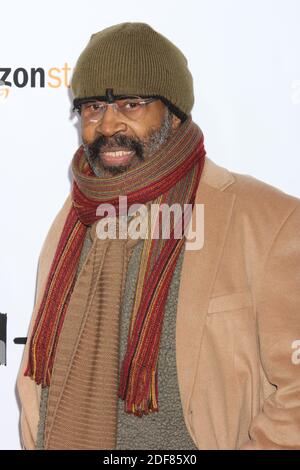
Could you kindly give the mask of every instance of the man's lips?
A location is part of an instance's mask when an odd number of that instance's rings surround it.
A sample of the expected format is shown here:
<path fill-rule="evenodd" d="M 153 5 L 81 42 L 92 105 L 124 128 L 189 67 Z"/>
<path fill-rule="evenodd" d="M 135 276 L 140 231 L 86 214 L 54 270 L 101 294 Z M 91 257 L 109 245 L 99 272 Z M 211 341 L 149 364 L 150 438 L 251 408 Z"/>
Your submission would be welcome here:
<path fill-rule="evenodd" d="M 128 165 L 134 156 L 135 155 L 135 151 L 125 149 L 117 148 L 119 149 L 114 148 L 116 149 L 103 150 L 103 148 L 100 152 L 101 159 L 104 165 L 111 166 L 123 166 Z"/>

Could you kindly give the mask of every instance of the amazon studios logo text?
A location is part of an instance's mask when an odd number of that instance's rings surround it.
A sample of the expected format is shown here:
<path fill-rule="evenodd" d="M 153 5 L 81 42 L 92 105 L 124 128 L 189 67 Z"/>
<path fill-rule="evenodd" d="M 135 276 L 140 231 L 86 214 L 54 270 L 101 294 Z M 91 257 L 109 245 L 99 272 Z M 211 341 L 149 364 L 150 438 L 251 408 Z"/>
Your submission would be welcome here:
<path fill-rule="evenodd" d="M 37 87 L 42 88 L 48 87 L 53 88 L 70 87 L 69 81 L 70 73 L 72 69 L 66 62 L 63 67 L 51 67 L 47 69 L 40 67 L 34 67 L 27 69 L 23 67 L 19 67 L 14 69 L 10 67 L 0 67 L 0 90 L 2 98 L 6 98 L 13 87 L 22 88 L 26 87 L 37 88 Z"/>

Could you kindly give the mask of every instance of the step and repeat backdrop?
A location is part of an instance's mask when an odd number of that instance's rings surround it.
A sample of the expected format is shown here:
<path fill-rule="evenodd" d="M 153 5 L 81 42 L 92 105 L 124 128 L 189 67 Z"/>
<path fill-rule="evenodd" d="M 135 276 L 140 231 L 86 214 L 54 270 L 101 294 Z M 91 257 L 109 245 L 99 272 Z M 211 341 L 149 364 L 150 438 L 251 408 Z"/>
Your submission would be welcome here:
<path fill-rule="evenodd" d="M 218 164 L 240 173 L 249 174 L 300 198 L 300 31 L 299 27 L 300 5 L 299 0 L 188 0 L 184 2 L 175 0 L 130 0 L 126 2 L 116 0 L 111 4 L 100 0 L 72 1 L 53 0 L 47 3 L 30 0 L 26 2 L 16 0 L 9 3 L 1 1 L 0 56 L 0 191 L 1 195 L 0 294 L 0 449 L 20 449 L 19 422 L 19 405 L 16 390 L 16 378 L 25 345 L 14 343 L 15 337 L 26 337 L 34 301 L 38 256 L 51 222 L 62 205 L 70 189 L 71 179 L 70 162 L 75 151 L 80 144 L 80 126 L 72 111 L 72 97 L 69 84 L 76 61 L 92 34 L 111 25 L 128 21 L 139 21 L 148 23 L 176 44 L 186 56 L 194 79 L 195 99 L 193 118 L 204 132 L 207 155 Z"/>

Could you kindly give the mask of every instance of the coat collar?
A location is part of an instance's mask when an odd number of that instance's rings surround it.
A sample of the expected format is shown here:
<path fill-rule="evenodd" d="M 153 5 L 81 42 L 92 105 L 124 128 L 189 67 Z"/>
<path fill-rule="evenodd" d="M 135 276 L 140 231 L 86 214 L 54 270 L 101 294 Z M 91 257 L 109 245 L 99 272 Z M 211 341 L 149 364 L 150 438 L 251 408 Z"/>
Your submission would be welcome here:
<path fill-rule="evenodd" d="M 200 250 L 185 250 L 181 275 L 178 300 L 176 328 L 176 354 L 179 388 L 184 415 L 189 432 L 193 437 L 193 430 L 190 420 L 190 401 L 201 347 L 203 331 L 206 319 L 210 294 L 216 275 L 228 229 L 235 200 L 235 194 L 223 191 L 236 181 L 234 177 L 228 170 L 215 164 L 207 157 L 194 203 L 198 204 L 204 204 L 204 244 Z M 196 227 L 195 218 L 196 214 L 194 208 L 192 216 L 193 227 Z"/>

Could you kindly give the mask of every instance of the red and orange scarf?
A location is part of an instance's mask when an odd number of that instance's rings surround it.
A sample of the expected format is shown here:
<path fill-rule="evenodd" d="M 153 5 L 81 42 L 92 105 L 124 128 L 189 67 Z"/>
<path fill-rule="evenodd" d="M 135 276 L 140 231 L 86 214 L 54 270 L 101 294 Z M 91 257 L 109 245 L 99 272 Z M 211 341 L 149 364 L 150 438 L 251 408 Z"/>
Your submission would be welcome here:
<path fill-rule="evenodd" d="M 110 203 L 118 210 L 119 195 L 127 195 L 127 205 L 138 203 L 143 204 L 159 199 L 161 204 L 180 203 L 183 208 L 185 203 L 193 205 L 205 159 L 205 152 L 202 132 L 190 117 L 177 130 L 162 148 L 153 155 L 152 159 L 125 173 L 108 178 L 95 177 L 85 159 L 82 146 L 78 149 L 73 158 L 72 167 L 74 179 L 72 190 L 73 205 L 67 217 L 50 270 L 30 341 L 29 359 L 25 375 L 32 377 L 37 383 L 45 387 L 50 385 L 58 341 L 67 312 L 69 302 L 76 280 L 76 274 L 87 227 L 97 221 L 96 210 L 100 203 Z M 125 402 L 126 411 L 140 416 L 149 412 L 158 410 L 157 365 L 164 310 L 169 288 L 176 263 L 185 238 L 174 238 L 174 229 L 169 240 L 152 239 L 148 252 L 146 275 L 143 279 L 140 301 L 128 341 L 126 354 L 123 360 L 119 385 L 119 395 Z"/>

